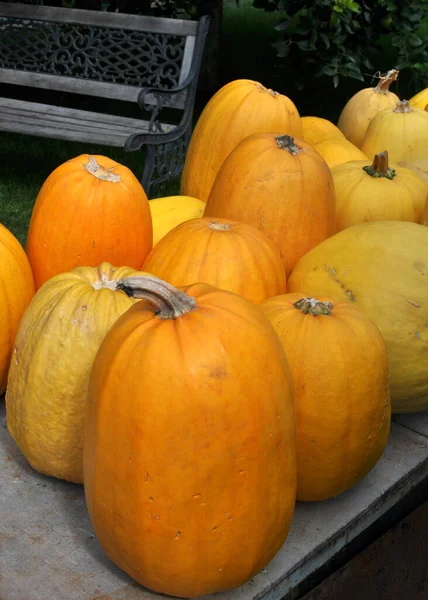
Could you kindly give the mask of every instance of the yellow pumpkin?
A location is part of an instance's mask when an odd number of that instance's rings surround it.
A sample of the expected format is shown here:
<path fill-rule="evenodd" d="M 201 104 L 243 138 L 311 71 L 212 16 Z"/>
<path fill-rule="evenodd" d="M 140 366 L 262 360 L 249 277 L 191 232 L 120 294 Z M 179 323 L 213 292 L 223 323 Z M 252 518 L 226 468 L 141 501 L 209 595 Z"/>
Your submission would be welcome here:
<path fill-rule="evenodd" d="M 412 221 L 420 224 L 428 190 L 427 186 L 421 178 L 409 169 L 397 166 L 388 166 L 388 153 L 385 151 L 375 156 L 373 164 L 369 165 L 366 161 L 353 161 L 335 166 L 332 171 L 336 195 L 336 230 L 340 231 L 353 225 L 370 221 L 393 220 Z"/>
<path fill-rule="evenodd" d="M 288 291 L 313 296 L 324 295 L 353 303 L 365 312 L 378 326 L 386 341 L 390 366 L 390 386 L 393 412 L 412 412 L 428 409 L 428 228 L 415 223 L 400 221 L 376 221 L 353 226 L 339 232 L 307 253 L 296 265 L 287 283 Z"/>
<path fill-rule="evenodd" d="M 7 377 L 12 355 L 14 339 L 21 319 L 34 294 L 35 290 L 33 275 L 28 259 L 21 245 L 14 235 L 5 227 L 0 224 L 0 345 L 0 394 L 3 394 L 6 388 Z"/>
<path fill-rule="evenodd" d="M 98 268 L 88 267 L 78 267 L 69 272 L 57 275 L 47 281 L 35 294 L 21 321 L 15 341 L 6 397 L 6 412 L 8 429 L 16 443 L 32 467 L 44 474 L 77 483 L 83 483 L 83 447 L 84 425 L 89 374 L 93 360 L 100 344 L 108 330 L 117 318 L 136 301 L 117 289 L 118 281 L 124 277 L 140 273 L 129 267 L 114 268 L 110 263 L 102 263 Z"/>
<path fill-rule="evenodd" d="M 397 165 L 411 170 L 415 173 L 428 185 L 428 158 L 424 159 L 405 160 L 397 162 Z"/>
<path fill-rule="evenodd" d="M 337 302 L 325 297 L 305 298 L 299 292 L 270 298 L 259 305 L 270 320 L 280 339 L 288 359 L 295 389 L 297 432 L 297 501 L 320 501 L 334 497 L 352 487 L 366 475 L 380 457 L 387 443 L 390 427 L 391 406 L 388 385 L 388 362 L 385 342 L 378 328 L 363 312 L 347 302 Z"/>
<path fill-rule="evenodd" d="M 327 139 L 334 138 L 344 139 L 343 133 L 330 121 L 323 118 L 311 116 L 301 117 L 301 123 L 303 131 L 303 140 L 312 145 L 316 144 Z"/>
<path fill-rule="evenodd" d="M 359 148 L 361 148 L 366 132 L 368 126 L 372 119 L 381 111 L 386 108 L 394 108 L 399 101 L 399 97 L 389 90 L 390 84 L 398 78 L 398 71 L 393 69 L 380 78 L 379 82 L 375 87 L 365 88 L 356 93 L 346 104 L 341 113 L 338 123 L 338 128 L 342 131 L 346 138 Z"/>
<path fill-rule="evenodd" d="M 428 195 L 427 197 L 425 207 L 421 222 L 423 226 L 428 226 Z"/>
<path fill-rule="evenodd" d="M 189 285 L 198 282 L 203 282 L 241 295 L 253 302 L 258 303 L 267 298 L 286 292 L 286 276 L 279 250 L 263 232 L 249 224 L 225 219 L 212 219 L 206 217 L 192 220 L 182 223 L 164 237 L 151 252 L 144 264 L 144 269 L 175 286 Z"/>
<path fill-rule="evenodd" d="M 376 115 L 370 123 L 361 149 L 369 156 L 377 154 L 387 148 L 391 162 L 395 163 L 406 160 L 428 159 L 428 112 L 418 108 L 413 108 L 406 99 L 398 103 L 395 108 L 387 108 Z"/>
<path fill-rule="evenodd" d="M 367 160 L 367 155 L 345 138 L 342 139 L 338 138 L 328 138 L 314 145 L 314 147 L 321 156 L 323 157 L 330 169 L 337 165 L 350 161 L 361 160 Z"/>
<path fill-rule="evenodd" d="M 217 92 L 206 105 L 194 129 L 187 152 L 181 182 L 181 194 L 198 198 L 206 202 L 216 176 L 224 160 L 239 142 L 251 134 L 266 132 L 278 132 L 302 138 L 302 130 L 299 113 L 293 102 L 287 97 L 263 86 L 260 82 L 244 79 L 229 82 Z"/>
<path fill-rule="evenodd" d="M 428 88 L 425 88 L 413 96 L 409 101 L 412 107 L 417 108 L 423 109 L 424 110 L 428 104 Z"/>
<path fill-rule="evenodd" d="M 194 284 L 181 292 L 161 280 L 131 277 L 122 281 L 123 290 L 146 301 L 137 303 L 113 325 L 97 353 L 90 376 L 84 450 L 84 480 L 87 508 L 99 542 L 111 560 L 144 586 L 159 593 L 188 598 L 231 589 L 243 584 L 267 564 L 284 543 L 293 517 L 296 489 L 295 418 L 293 388 L 288 363 L 277 335 L 260 309 L 240 296 L 205 284 Z"/>
<path fill-rule="evenodd" d="M 187 196 L 171 196 L 169 197 L 157 198 L 149 201 L 149 205 L 152 217 L 153 233 L 153 246 L 176 226 L 188 220 L 201 217 L 205 208 L 205 202 L 198 199 Z"/>

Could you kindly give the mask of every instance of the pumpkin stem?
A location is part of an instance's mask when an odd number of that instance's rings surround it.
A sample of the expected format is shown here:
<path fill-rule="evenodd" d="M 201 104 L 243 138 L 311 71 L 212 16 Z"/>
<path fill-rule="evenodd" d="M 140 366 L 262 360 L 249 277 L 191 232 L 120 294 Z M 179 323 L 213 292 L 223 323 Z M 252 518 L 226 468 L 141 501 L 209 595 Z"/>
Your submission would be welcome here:
<path fill-rule="evenodd" d="M 388 166 L 388 153 L 385 149 L 385 151 L 375 155 L 372 165 L 363 166 L 363 170 L 367 172 L 371 176 L 375 178 L 382 177 L 392 180 L 396 174 L 396 170 Z"/>
<path fill-rule="evenodd" d="M 394 68 L 386 73 L 386 75 L 382 76 L 379 81 L 377 85 L 374 89 L 375 92 L 383 94 L 387 94 L 389 91 L 389 87 L 392 82 L 397 80 L 399 71 Z"/>
<path fill-rule="evenodd" d="M 230 231 L 231 227 L 231 223 L 222 223 L 212 220 L 209 224 L 209 228 L 213 230 L 222 231 Z"/>
<path fill-rule="evenodd" d="M 116 183 L 121 181 L 120 174 L 113 174 L 114 167 L 107 169 L 98 164 L 93 156 L 89 156 L 88 162 L 83 165 L 89 173 L 98 179 L 111 182 Z"/>
<path fill-rule="evenodd" d="M 144 276 L 132 276 L 121 279 L 117 285 L 117 289 L 125 292 L 128 296 L 138 299 L 143 299 L 151 305 L 157 317 L 161 319 L 175 319 L 182 316 L 196 307 L 196 300 L 168 283 L 156 277 Z"/>
<path fill-rule="evenodd" d="M 258 89 L 274 97 L 281 95 L 277 92 L 269 88 L 267 88 L 260 83 L 256 82 L 256 84 L 255 84 Z"/>
<path fill-rule="evenodd" d="M 327 315 L 331 315 L 331 309 L 333 308 L 333 304 L 330 302 L 326 302 L 324 303 L 310 297 L 302 298 L 294 303 L 293 302 L 293 306 L 305 314 L 310 314 L 314 316 Z"/>
<path fill-rule="evenodd" d="M 304 149 L 295 144 L 294 138 L 288 135 L 282 135 L 280 136 L 276 136 L 275 139 L 277 144 L 280 149 L 284 149 L 289 151 L 292 155 L 296 155 L 296 154 Z"/>
<path fill-rule="evenodd" d="M 400 113 L 408 113 L 413 111 L 414 110 L 412 106 L 410 104 L 408 100 L 402 100 L 397 103 L 397 105 L 393 112 Z"/>

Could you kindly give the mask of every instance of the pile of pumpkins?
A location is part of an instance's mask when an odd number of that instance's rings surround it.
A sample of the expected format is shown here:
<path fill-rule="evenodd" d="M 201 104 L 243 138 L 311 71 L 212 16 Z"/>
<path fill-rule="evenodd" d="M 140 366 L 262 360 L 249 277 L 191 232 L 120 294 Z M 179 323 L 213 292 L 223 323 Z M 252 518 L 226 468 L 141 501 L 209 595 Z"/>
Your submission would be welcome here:
<path fill-rule="evenodd" d="M 87 506 L 98 540 L 109 557 L 137 581 L 151 590 L 173 596 L 195 597 L 240 586 L 266 566 L 286 540 L 297 501 L 323 501 L 349 490 L 375 466 L 387 444 L 392 413 L 428 409 L 428 231 L 427 222 L 428 162 L 428 89 L 406 102 L 387 89 L 398 73 L 390 70 L 375 88 L 362 89 L 345 106 L 337 126 L 321 117 L 301 117 L 292 100 L 251 80 L 235 80 L 218 91 L 205 107 L 191 138 L 181 183 L 181 196 L 149 200 L 131 170 L 103 156 L 82 155 L 59 166 L 45 181 L 35 202 L 25 252 L 7 228 L 0 227 L 1 387 L 5 393 L 8 430 L 32 467 L 47 475 L 84 485 Z"/>

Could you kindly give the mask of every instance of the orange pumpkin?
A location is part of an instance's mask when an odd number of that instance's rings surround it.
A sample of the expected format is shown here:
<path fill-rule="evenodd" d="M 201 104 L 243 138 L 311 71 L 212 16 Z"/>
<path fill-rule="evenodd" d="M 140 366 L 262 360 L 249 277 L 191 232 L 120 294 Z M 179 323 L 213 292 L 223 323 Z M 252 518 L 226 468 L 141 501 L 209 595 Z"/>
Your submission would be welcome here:
<path fill-rule="evenodd" d="M 126 265 L 136 269 L 140 266 L 152 247 L 152 224 L 148 199 L 140 183 L 128 168 L 104 156 L 81 155 L 62 164 L 49 175 L 38 194 L 34 207 L 28 233 L 26 250 L 33 270 L 37 289 L 49 278 L 59 273 L 66 272 L 77 266 L 96 266 L 105 261 L 118 265 Z"/>
<path fill-rule="evenodd" d="M 427 186 L 422 179 L 411 170 L 398 166 L 390 167 L 388 161 L 388 153 L 385 151 L 376 155 L 372 165 L 365 161 L 353 161 L 338 165 L 332 169 L 336 195 L 336 229 L 339 231 L 356 224 L 370 221 L 391 220 L 412 221 L 420 224 L 427 194 Z"/>
<path fill-rule="evenodd" d="M 204 216 L 230 219 L 251 224 L 265 233 L 278 247 L 288 276 L 296 262 L 312 248 L 334 233 L 335 223 L 335 200 L 333 179 L 326 163 L 310 144 L 292 138 L 272 133 L 262 133 L 249 136 L 235 148 L 223 163 L 212 189 L 205 211 Z"/>
<path fill-rule="evenodd" d="M 302 298 L 302 294 L 292 293 L 266 300 L 259 306 L 270 320 L 279 336 L 289 361 L 295 388 L 297 431 L 297 499 L 303 501 L 321 501 L 335 496 L 352 487 L 366 475 L 380 457 L 387 443 L 390 428 L 391 406 L 388 385 L 388 362 L 385 342 L 378 328 L 362 311 L 346 302 L 333 301 L 329 298 Z"/>
<path fill-rule="evenodd" d="M 214 286 L 240 294 L 251 301 L 257 303 L 269 297 L 284 293 L 286 288 L 286 277 L 279 251 L 263 232 L 251 225 L 225 219 L 211 219 L 207 217 L 193 219 L 179 225 L 158 242 L 144 263 L 144 269 L 175 286 L 182 286 L 197 282 L 204 282 Z"/>
<path fill-rule="evenodd" d="M 295 420 L 292 384 L 287 360 L 277 335 L 259 308 L 240 296 L 205 284 L 191 285 L 184 294 L 161 280 L 129 278 L 122 281 L 122 288 L 132 296 L 144 298 L 145 302 L 138 302 L 117 321 L 106 336 L 95 359 L 90 378 L 84 450 L 84 481 L 87 506 L 98 540 L 109 557 L 142 585 L 157 592 L 182 597 L 196 597 L 241 585 L 264 567 L 281 547 L 289 529 L 294 509 L 296 485 Z"/>
<path fill-rule="evenodd" d="M 181 194 L 198 198 L 206 202 L 216 176 L 224 160 L 242 139 L 253 133 L 278 131 L 302 138 L 302 130 L 299 113 L 293 102 L 287 97 L 264 87 L 263 85 L 255 81 L 240 79 L 229 83 L 221 88 L 211 99 L 204 109 L 194 129 L 186 156 L 181 183 Z"/>
<path fill-rule="evenodd" d="M 0 355 L 0 395 L 5 391 L 15 336 L 21 319 L 35 291 L 32 271 L 26 255 L 20 243 L 8 229 L 0 224 Z"/>
<path fill-rule="evenodd" d="M 348 140 L 357 147 L 361 148 L 368 126 L 372 119 L 381 111 L 386 108 L 394 108 L 399 101 L 399 97 L 394 93 L 389 90 L 391 83 L 397 80 L 399 72 L 393 69 L 380 78 L 379 82 L 375 87 L 365 88 L 354 94 L 346 104 L 339 117 L 338 126 Z"/>

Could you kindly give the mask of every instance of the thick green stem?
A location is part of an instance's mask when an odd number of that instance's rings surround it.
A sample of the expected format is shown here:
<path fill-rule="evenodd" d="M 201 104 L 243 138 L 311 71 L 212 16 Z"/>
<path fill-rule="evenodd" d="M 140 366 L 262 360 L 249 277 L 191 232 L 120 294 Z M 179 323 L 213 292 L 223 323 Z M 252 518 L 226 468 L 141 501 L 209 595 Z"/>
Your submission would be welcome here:
<path fill-rule="evenodd" d="M 281 136 L 276 136 L 276 142 L 279 148 L 284 149 L 288 151 L 295 156 L 298 152 L 304 150 L 295 143 L 294 138 L 288 135 L 283 135 Z"/>
<path fill-rule="evenodd" d="M 117 289 L 125 292 L 128 296 L 138 299 L 143 299 L 151 305 L 157 317 L 163 319 L 176 319 L 193 310 L 196 306 L 196 300 L 168 283 L 158 278 L 149 276 L 132 276 L 121 279 L 117 285 Z"/>
<path fill-rule="evenodd" d="M 310 297 L 302 298 L 294 303 L 293 306 L 305 314 L 310 314 L 314 316 L 327 315 L 331 315 L 331 309 L 333 308 L 333 304 L 330 302 L 326 302 L 324 303 Z"/>
<path fill-rule="evenodd" d="M 388 162 L 388 153 L 385 149 L 385 151 L 375 155 L 374 160 L 372 165 L 364 166 L 363 169 L 365 171 L 371 176 L 375 178 L 383 177 L 391 180 L 395 177 L 396 173 L 395 169 L 389 167 Z"/>

